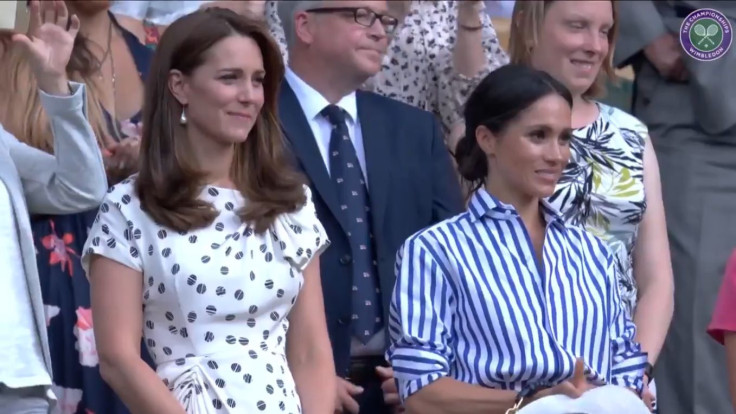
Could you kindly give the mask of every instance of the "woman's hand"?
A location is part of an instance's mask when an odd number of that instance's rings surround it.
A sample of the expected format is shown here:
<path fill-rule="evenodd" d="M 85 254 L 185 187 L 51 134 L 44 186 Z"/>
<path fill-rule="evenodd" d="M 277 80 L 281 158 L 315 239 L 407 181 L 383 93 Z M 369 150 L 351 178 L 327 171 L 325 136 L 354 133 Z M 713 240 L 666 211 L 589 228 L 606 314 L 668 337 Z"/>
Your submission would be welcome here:
<path fill-rule="evenodd" d="M 120 142 L 107 148 L 106 155 L 104 159 L 107 173 L 110 184 L 114 184 L 137 172 L 138 168 L 138 163 L 140 148 L 140 139 L 137 137 L 129 137 Z"/>
<path fill-rule="evenodd" d="M 649 380 L 645 375 L 644 380 L 644 384 L 641 396 L 642 400 L 650 411 L 654 412 L 654 405 L 656 398 L 649 388 Z"/>
<path fill-rule="evenodd" d="M 596 387 L 595 385 L 589 383 L 585 377 L 584 372 L 584 364 L 581 359 L 577 359 L 573 376 L 572 378 L 556 385 L 552 387 L 541 390 L 535 393 L 531 398 L 526 400 L 527 404 L 545 397 L 560 394 L 565 395 L 574 399 L 579 397 L 587 391 Z"/>
<path fill-rule="evenodd" d="M 70 18 L 64 1 L 57 0 L 47 1 L 32 0 L 30 4 L 30 18 L 28 34 L 15 34 L 12 38 L 23 50 L 37 81 L 39 88 L 46 93 L 56 95 L 69 95 L 69 90 L 66 69 L 70 59 L 74 44 L 80 25 L 79 20 L 75 14 Z"/>

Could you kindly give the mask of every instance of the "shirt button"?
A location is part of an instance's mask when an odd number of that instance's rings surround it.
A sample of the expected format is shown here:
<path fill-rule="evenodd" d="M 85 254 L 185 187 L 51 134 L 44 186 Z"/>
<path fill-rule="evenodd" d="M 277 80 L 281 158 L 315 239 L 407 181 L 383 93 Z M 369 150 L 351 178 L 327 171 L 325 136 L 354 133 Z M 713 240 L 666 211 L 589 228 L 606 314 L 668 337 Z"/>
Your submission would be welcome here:
<path fill-rule="evenodd" d="M 350 255 L 347 254 L 345 255 L 339 259 L 339 263 L 342 265 L 348 265 L 352 263 L 352 259 Z"/>
<path fill-rule="evenodd" d="M 337 321 L 339 325 L 343 325 L 343 326 L 348 324 L 348 318 L 341 317 L 340 319 L 339 317 Z"/>

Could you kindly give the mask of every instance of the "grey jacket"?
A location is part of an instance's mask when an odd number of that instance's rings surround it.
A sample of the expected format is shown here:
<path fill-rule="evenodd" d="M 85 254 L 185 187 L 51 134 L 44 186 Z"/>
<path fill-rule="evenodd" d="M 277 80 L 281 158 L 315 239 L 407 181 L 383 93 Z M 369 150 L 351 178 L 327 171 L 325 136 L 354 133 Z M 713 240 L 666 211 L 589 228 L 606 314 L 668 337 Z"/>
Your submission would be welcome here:
<path fill-rule="evenodd" d="M 703 130 L 711 134 L 718 134 L 736 125 L 736 45 L 732 45 L 725 55 L 714 61 L 699 61 L 683 53 L 683 60 L 690 74 L 689 89 L 689 96 L 667 96 L 666 100 L 674 100 L 680 103 L 681 114 L 670 114 L 673 119 L 693 118 Z M 708 8 L 716 9 L 727 17 L 736 30 L 736 1 L 691 0 L 681 1 L 658 1 L 643 0 L 639 1 L 618 1 L 620 29 L 615 51 L 614 62 L 618 67 L 641 57 L 639 53 L 652 41 L 660 35 L 668 32 L 679 36 L 679 31 L 684 18 L 677 10 Z M 662 80 L 646 78 L 639 81 L 653 83 L 650 89 L 667 84 Z M 640 85 L 645 88 L 650 85 Z"/>
<path fill-rule="evenodd" d="M 17 230 L 33 312 L 48 372 L 52 372 L 44 311 L 30 223 L 30 214 L 68 214 L 87 210 L 97 207 L 107 191 L 107 181 L 101 153 L 94 133 L 86 118 L 85 107 L 85 88 L 83 84 L 70 83 L 73 94 L 69 96 L 52 96 L 41 92 L 41 102 L 48 116 L 54 138 L 54 156 L 21 143 L 12 135 L 0 126 L 0 178 L 7 188 L 16 220 Z"/>

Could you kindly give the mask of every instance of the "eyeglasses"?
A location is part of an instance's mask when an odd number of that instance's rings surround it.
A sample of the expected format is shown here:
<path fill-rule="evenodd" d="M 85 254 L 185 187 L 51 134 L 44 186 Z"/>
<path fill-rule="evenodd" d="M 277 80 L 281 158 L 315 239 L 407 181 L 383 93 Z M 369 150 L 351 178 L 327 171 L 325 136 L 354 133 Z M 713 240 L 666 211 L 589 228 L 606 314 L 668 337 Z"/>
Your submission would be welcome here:
<path fill-rule="evenodd" d="M 379 14 L 368 8 L 360 7 L 326 7 L 322 8 L 317 8 L 306 10 L 306 12 L 327 14 L 328 13 L 349 13 L 353 15 L 355 22 L 365 27 L 372 27 L 376 20 L 379 20 L 384 29 L 387 34 L 392 34 L 396 29 L 398 25 L 398 19 L 392 16 L 384 14 Z"/>

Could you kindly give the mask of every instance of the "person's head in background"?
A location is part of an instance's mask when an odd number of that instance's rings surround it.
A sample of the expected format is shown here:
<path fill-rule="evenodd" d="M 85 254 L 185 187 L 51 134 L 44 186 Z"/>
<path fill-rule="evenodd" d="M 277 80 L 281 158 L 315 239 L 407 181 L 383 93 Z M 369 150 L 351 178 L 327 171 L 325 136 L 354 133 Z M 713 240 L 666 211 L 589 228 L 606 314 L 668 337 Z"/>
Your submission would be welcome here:
<path fill-rule="evenodd" d="M 388 44 L 388 35 L 396 29 L 398 21 L 389 14 L 386 0 L 324 1 L 281 1 L 278 6 L 288 45 L 290 66 L 298 76 L 322 94 L 329 102 L 336 103 L 344 96 L 356 90 L 369 78 L 379 72 Z"/>
<path fill-rule="evenodd" d="M 143 208 L 156 222 L 179 231 L 186 231 L 209 225 L 218 213 L 213 207 L 198 198 L 205 184 L 236 189 L 249 201 L 240 215 L 244 222 L 253 223 L 256 231 L 261 233 L 280 214 L 294 211 L 305 202 L 301 177 L 293 170 L 285 155 L 284 144 L 276 114 L 276 99 L 284 68 L 278 46 L 261 23 L 223 8 L 207 8 L 182 17 L 169 26 L 162 36 L 154 56 L 146 86 L 141 147 L 141 168 L 137 183 L 137 192 Z"/>
<path fill-rule="evenodd" d="M 41 104 L 37 86 L 27 62 L 18 48 L 9 46 L 4 52 L 0 61 L 0 95 L 4 97 L 0 102 L 0 121 L 7 130 L 30 146 L 49 152 L 53 152 L 53 140 L 49 123 Z M 108 125 L 100 102 L 101 92 L 99 82 L 99 64 L 91 50 L 93 43 L 85 35 L 84 30 L 85 22 L 107 13 L 110 1 L 104 0 L 88 1 L 78 0 L 67 0 L 65 3 L 70 14 L 77 14 L 81 24 L 80 32 L 75 39 L 74 47 L 67 69 L 68 79 L 86 84 L 87 100 L 87 116 L 102 149 L 106 146 L 103 137 L 108 134 Z"/>
<path fill-rule="evenodd" d="M 505 203 L 520 209 L 551 195 L 569 159 L 570 153 L 572 95 L 565 86 L 548 74 L 525 65 L 515 65 L 511 64 L 497 69 L 485 77 L 471 94 L 464 109 L 466 134 L 458 143 L 455 154 L 459 171 L 463 178 L 473 184 L 474 191 L 483 186 L 495 197 Z"/>
<path fill-rule="evenodd" d="M 604 86 L 607 79 L 614 79 L 615 74 L 612 62 L 616 33 L 616 7 L 614 1 L 549 1 L 529 0 L 516 2 L 513 14 L 509 45 L 509 51 L 512 63 L 530 65 L 537 69 L 545 71 L 567 86 L 574 98 L 576 106 L 580 103 L 588 102 L 604 93 Z"/>

